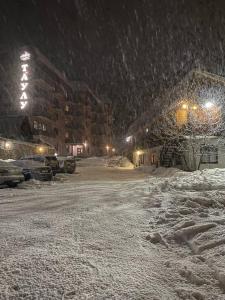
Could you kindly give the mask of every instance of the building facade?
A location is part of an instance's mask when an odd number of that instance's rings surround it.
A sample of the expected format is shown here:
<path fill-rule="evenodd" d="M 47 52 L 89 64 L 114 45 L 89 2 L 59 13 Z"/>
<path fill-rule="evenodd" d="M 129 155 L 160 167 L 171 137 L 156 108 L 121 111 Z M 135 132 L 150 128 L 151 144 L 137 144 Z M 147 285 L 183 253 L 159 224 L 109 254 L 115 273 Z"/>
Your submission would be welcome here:
<path fill-rule="evenodd" d="M 0 113 L 3 119 L 11 124 L 5 128 L 4 121 L 0 122 L 0 135 L 4 137 L 9 137 L 9 126 L 10 128 L 10 138 L 21 139 L 40 144 L 45 144 L 55 148 L 56 153 L 63 155 L 67 154 L 76 155 L 103 155 L 106 143 L 111 143 L 112 127 L 111 106 L 99 100 L 85 84 L 77 82 L 72 82 L 61 72 L 35 47 L 24 47 L 10 52 L 2 50 L 0 54 L 1 67 L 0 72 L 1 89 L 0 102 Z M 12 130 L 17 126 L 14 121 L 22 117 L 27 117 L 30 127 L 29 136 L 25 134 L 19 134 L 17 130 Z"/>
<path fill-rule="evenodd" d="M 75 155 L 103 155 L 107 154 L 107 145 L 112 145 L 112 112 L 111 105 L 102 101 L 97 97 L 94 94 L 91 90 L 85 83 L 79 82 L 72 82 L 74 98 L 75 102 L 73 103 L 74 111 L 73 128 L 75 129 L 75 133 L 74 140 L 68 140 L 69 144 L 69 150 L 70 154 Z"/>
<path fill-rule="evenodd" d="M 152 110 L 145 113 L 131 125 L 128 134 L 129 139 L 126 149 L 132 149 L 132 157 L 136 165 L 148 165 L 170 167 L 176 167 L 190 171 L 212 167 L 225 167 L 224 145 L 225 127 L 224 102 L 225 94 L 225 78 L 207 72 L 197 71 L 192 71 L 176 86 L 172 90 L 167 92 L 161 99 L 159 97 Z"/>

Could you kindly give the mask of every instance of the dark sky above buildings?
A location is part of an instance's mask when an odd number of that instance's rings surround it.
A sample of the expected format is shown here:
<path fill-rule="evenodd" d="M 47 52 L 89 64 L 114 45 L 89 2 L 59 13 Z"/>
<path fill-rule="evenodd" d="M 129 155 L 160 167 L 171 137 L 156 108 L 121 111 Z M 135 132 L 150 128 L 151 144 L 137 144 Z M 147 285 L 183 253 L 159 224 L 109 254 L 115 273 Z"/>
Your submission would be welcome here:
<path fill-rule="evenodd" d="M 114 104 L 116 132 L 123 132 L 133 119 L 148 107 L 150 108 L 153 99 L 167 88 L 172 86 L 190 70 L 197 67 L 221 75 L 225 75 L 224 59 L 225 39 L 225 2 L 221 0 L 5 0 L 0 2 L 0 46 L 14 47 L 26 44 L 37 46 L 60 70 L 64 70 L 70 79 L 86 81 L 99 97 L 108 99 Z"/>

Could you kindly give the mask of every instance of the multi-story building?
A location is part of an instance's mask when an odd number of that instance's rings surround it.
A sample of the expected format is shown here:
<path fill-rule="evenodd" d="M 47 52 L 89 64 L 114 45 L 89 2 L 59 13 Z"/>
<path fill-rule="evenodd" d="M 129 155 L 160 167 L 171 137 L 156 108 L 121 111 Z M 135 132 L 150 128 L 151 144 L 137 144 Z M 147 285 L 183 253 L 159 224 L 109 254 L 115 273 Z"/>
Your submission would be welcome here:
<path fill-rule="evenodd" d="M 23 138 L 24 140 L 54 147 L 58 154 L 68 154 L 77 155 L 81 154 L 90 155 L 103 155 L 107 145 L 111 143 L 111 133 L 112 124 L 111 109 L 110 105 L 102 102 L 96 97 L 86 84 L 79 82 L 70 82 L 63 73 L 58 70 L 36 47 L 25 47 L 21 49 L 9 51 L 0 51 L 0 83 L 0 104 L 0 135 L 4 137 L 19 139 Z M 19 119 L 23 125 L 18 127 Z M 24 119 L 28 123 L 24 125 Z M 40 147 L 43 152 L 44 147 Z"/>
<path fill-rule="evenodd" d="M 71 85 L 64 75 L 55 68 L 44 55 L 40 53 L 38 49 L 33 47 L 25 47 L 21 49 L 8 52 L 1 52 L 0 57 L 2 69 L 1 70 L 1 82 L 3 83 L 0 101 L 1 101 L 0 112 L 4 118 L 7 116 L 11 117 L 11 126 L 14 126 L 12 116 L 26 116 L 28 117 L 32 133 L 32 140 L 37 143 L 47 144 L 53 146 L 57 152 L 62 154 L 66 153 L 66 146 L 65 125 L 67 117 L 67 103 L 73 101 L 73 94 Z"/>
<path fill-rule="evenodd" d="M 76 155 L 102 155 L 107 154 L 107 145 L 111 145 L 112 141 L 112 114 L 111 105 L 102 101 L 96 97 L 89 87 L 84 83 L 76 81 L 72 83 L 74 95 L 75 102 L 73 104 L 75 108 L 74 111 L 74 118 L 73 122 L 74 134 L 74 139 L 70 145 L 69 149 L 71 154 Z"/>

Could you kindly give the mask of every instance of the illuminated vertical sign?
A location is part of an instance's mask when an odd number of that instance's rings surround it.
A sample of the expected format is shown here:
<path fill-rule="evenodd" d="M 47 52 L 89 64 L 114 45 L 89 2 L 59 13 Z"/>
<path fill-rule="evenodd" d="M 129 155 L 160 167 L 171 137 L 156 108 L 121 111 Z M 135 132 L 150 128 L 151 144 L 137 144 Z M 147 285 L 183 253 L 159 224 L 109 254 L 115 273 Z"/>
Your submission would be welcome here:
<path fill-rule="evenodd" d="M 29 61 L 31 57 L 30 53 L 26 51 L 24 51 L 20 56 L 21 78 L 20 76 L 20 96 L 19 100 L 20 102 L 20 106 L 21 110 L 24 110 L 28 103 L 29 99 L 28 88 L 29 84 L 30 74 L 29 70 L 30 68 Z"/>

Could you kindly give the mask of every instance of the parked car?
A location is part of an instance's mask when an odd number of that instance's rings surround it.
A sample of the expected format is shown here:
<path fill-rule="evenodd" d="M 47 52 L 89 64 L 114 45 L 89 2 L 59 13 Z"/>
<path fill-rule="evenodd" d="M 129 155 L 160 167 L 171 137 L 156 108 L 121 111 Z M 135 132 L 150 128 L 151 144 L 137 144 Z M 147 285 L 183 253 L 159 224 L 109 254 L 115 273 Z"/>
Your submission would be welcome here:
<path fill-rule="evenodd" d="M 25 180 L 34 179 L 42 181 L 51 181 L 53 177 L 53 173 L 51 167 L 45 165 L 43 162 L 31 160 L 32 159 L 28 160 L 23 159 L 21 160 L 15 160 L 13 163 L 13 164 L 22 168 L 22 172 L 24 176 Z"/>
<path fill-rule="evenodd" d="M 58 156 L 57 159 L 59 163 L 59 166 L 60 172 L 65 173 L 73 174 L 75 172 L 76 168 L 76 162 L 75 157 L 71 156 Z"/>
<path fill-rule="evenodd" d="M 15 187 L 20 183 L 24 181 L 24 177 L 21 168 L 13 165 L 11 162 L 7 162 L 0 160 L 0 184 L 3 185 L 3 184 L 6 185 L 10 187 Z"/>
<path fill-rule="evenodd" d="M 51 155 L 29 155 L 31 156 L 26 156 L 21 158 L 21 160 L 30 160 L 44 163 L 47 166 L 51 167 L 54 177 L 55 175 L 55 174 L 59 172 L 59 163 L 56 157 L 57 156 Z"/>

